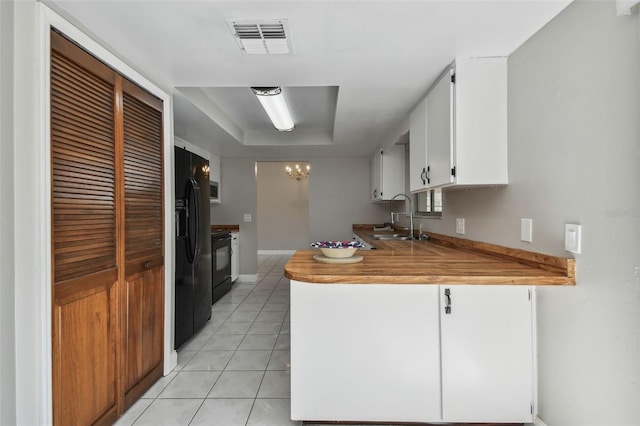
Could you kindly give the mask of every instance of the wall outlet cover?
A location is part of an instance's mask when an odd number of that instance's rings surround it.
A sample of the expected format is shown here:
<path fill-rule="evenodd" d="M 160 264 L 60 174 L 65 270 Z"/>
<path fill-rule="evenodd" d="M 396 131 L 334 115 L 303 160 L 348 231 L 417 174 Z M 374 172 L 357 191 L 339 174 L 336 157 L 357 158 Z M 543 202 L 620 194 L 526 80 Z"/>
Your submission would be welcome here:
<path fill-rule="evenodd" d="M 243 221 L 246 222 L 251 222 L 252 220 L 252 215 L 250 214 L 244 214 L 243 217 Z"/>
<path fill-rule="evenodd" d="M 532 242 L 532 219 L 522 218 L 521 221 L 521 241 L 528 242 Z"/>
<path fill-rule="evenodd" d="M 456 233 L 459 234 L 465 234 L 465 219 L 463 218 L 456 218 Z"/>
<path fill-rule="evenodd" d="M 581 225 L 575 224 L 565 224 L 565 250 L 573 253 L 580 254 L 581 252 Z"/>

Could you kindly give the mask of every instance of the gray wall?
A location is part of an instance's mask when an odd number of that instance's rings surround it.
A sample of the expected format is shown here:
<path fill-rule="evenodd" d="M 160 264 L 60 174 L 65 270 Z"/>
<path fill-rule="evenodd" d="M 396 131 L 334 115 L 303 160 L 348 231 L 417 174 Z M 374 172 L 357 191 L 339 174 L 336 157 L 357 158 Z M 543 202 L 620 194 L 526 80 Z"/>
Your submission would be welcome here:
<path fill-rule="evenodd" d="M 637 276 L 640 263 L 640 46 L 638 15 L 616 17 L 615 2 L 576 1 L 510 56 L 508 66 L 509 185 L 504 188 L 445 192 L 443 220 L 422 220 L 428 230 L 455 235 L 455 217 L 466 218 L 467 238 L 561 256 L 572 256 L 563 249 L 563 227 L 566 222 L 582 224 L 583 233 L 582 254 L 576 255 L 578 286 L 567 288 L 539 287 L 537 320 L 539 393 L 539 416 L 549 425 L 640 425 L 640 290 Z M 520 218 L 533 218 L 533 243 L 519 242 Z"/>
<path fill-rule="evenodd" d="M 284 173 L 285 166 L 294 167 L 296 163 L 270 162 L 257 162 L 257 234 L 258 250 L 286 250 L 305 249 L 309 247 L 309 183 L 307 179 L 296 180 L 291 178 Z M 305 170 L 307 163 L 298 164 Z"/>
<path fill-rule="evenodd" d="M 235 159 L 229 158 L 221 160 L 221 204 L 211 204 L 211 224 L 240 224 L 240 274 L 256 274 L 257 266 L 257 229 L 256 222 L 257 200 L 255 170 L 255 159 Z M 252 222 L 243 222 L 243 214 L 251 214 Z"/>
<path fill-rule="evenodd" d="M 311 241 L 332 240 L 350 240 L 352 236 L 352 223 L 380 223 L 388 221 L 388 203 L 371 203 L 370 198 L 370 159 L 365 157 L 357 158 L 321 158 L 315 159 L 311 162 L 312 174 L 310 181 L 310 233 Z"/>
<path fill-rule="evenodd" d="M 358 157 L 354 158 L 315 158 L 310 160 L 311 174 L 309 181 L 309 242 L 332 239 L 352 239 L 352 223 L 380 223 L 387 220 L 388 210 L 388 203 L 371 203 L 369 199 L 370 183 L 369 158 Z M 255 274 L 257 267 L 257 232 L 256 221 L 257 203 L 255 175 L 255 162 L 260 159 L 245 159 L 221 158 L 221 170 L 222 204 L 211 204 L 212 223 L 221 224 L 240 224 L 241 232 L 241 245 L 240 274 Z M 242 223 L 242 213 L 253 213 L 253 223 Z"/>
<path fill-rule="evenodd" d="M 14 41 L 13 34 L 13 2 L 1 1 L 0 6 L 0 192 L 0 250 L 0 425 L 16 424 L 15 373 L 15 304 L 15 284 L 13 247 L 14 243 L 13 182 L 13 155 L 13 45 Z"/>

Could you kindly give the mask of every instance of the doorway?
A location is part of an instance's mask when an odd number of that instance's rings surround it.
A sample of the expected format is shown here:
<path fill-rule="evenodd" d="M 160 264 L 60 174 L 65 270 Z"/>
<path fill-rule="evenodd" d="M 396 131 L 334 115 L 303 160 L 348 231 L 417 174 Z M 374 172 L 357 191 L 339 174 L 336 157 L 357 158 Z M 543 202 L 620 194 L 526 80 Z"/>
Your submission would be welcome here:
<path fill-rule="evenodd" d="M 310 243 L 309 204 L 309 179 L 305 177 L 298 179 L 291 177 L 284 172 L 287 166 L 293 168 L 299 165 L 302 170 L 307 171 L 308 162 L 256 162 L 257 215 L 257 244 L 259 253 L 265 253 L 286 252 L 308 248 Z"/>

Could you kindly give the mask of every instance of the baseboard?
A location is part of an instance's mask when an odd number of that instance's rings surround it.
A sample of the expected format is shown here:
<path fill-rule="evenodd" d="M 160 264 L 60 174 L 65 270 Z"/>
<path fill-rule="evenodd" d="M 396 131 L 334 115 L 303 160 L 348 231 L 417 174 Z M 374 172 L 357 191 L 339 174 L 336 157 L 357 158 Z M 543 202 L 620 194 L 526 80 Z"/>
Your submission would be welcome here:
<path fill-rule="evenodd" d="M 256 274 L 240 274 L 235 282 L 236 283 L 254 283 L 258 281 L 258 275 Z"/>
<path fill-rule="evenodd" d="M 174 349 L 170 351 L 169 359 L 165 361 L 163 371 L 163 375 L 165 376 L 169 374 L 177 365 L 177 359 L 178 355 L 176 350 Z"/>
<path fill-rule="evenodd" d="M 547 426 L 547 425 L 543 420 L 536 416 L 535 420 L 533 424 L 535 426 Z"/>
<path fill-rule="evenodd" d="M 295 250 L 258 250 L 258 255 L 293 255 L 295 252 Z"/>

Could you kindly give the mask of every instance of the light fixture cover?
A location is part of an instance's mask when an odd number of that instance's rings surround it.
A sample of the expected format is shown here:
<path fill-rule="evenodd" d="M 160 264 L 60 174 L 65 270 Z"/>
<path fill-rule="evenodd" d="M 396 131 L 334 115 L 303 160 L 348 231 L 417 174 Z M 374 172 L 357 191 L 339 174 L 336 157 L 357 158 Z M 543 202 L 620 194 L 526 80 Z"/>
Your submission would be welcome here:
<path fill-rule="evenodd" d="M 276 129 L 280 131 L 290 131 L 294 130 L 295 126 L 284 97 L 281 87 L 251 87 L 252 91 L 257 97 Z"/>

